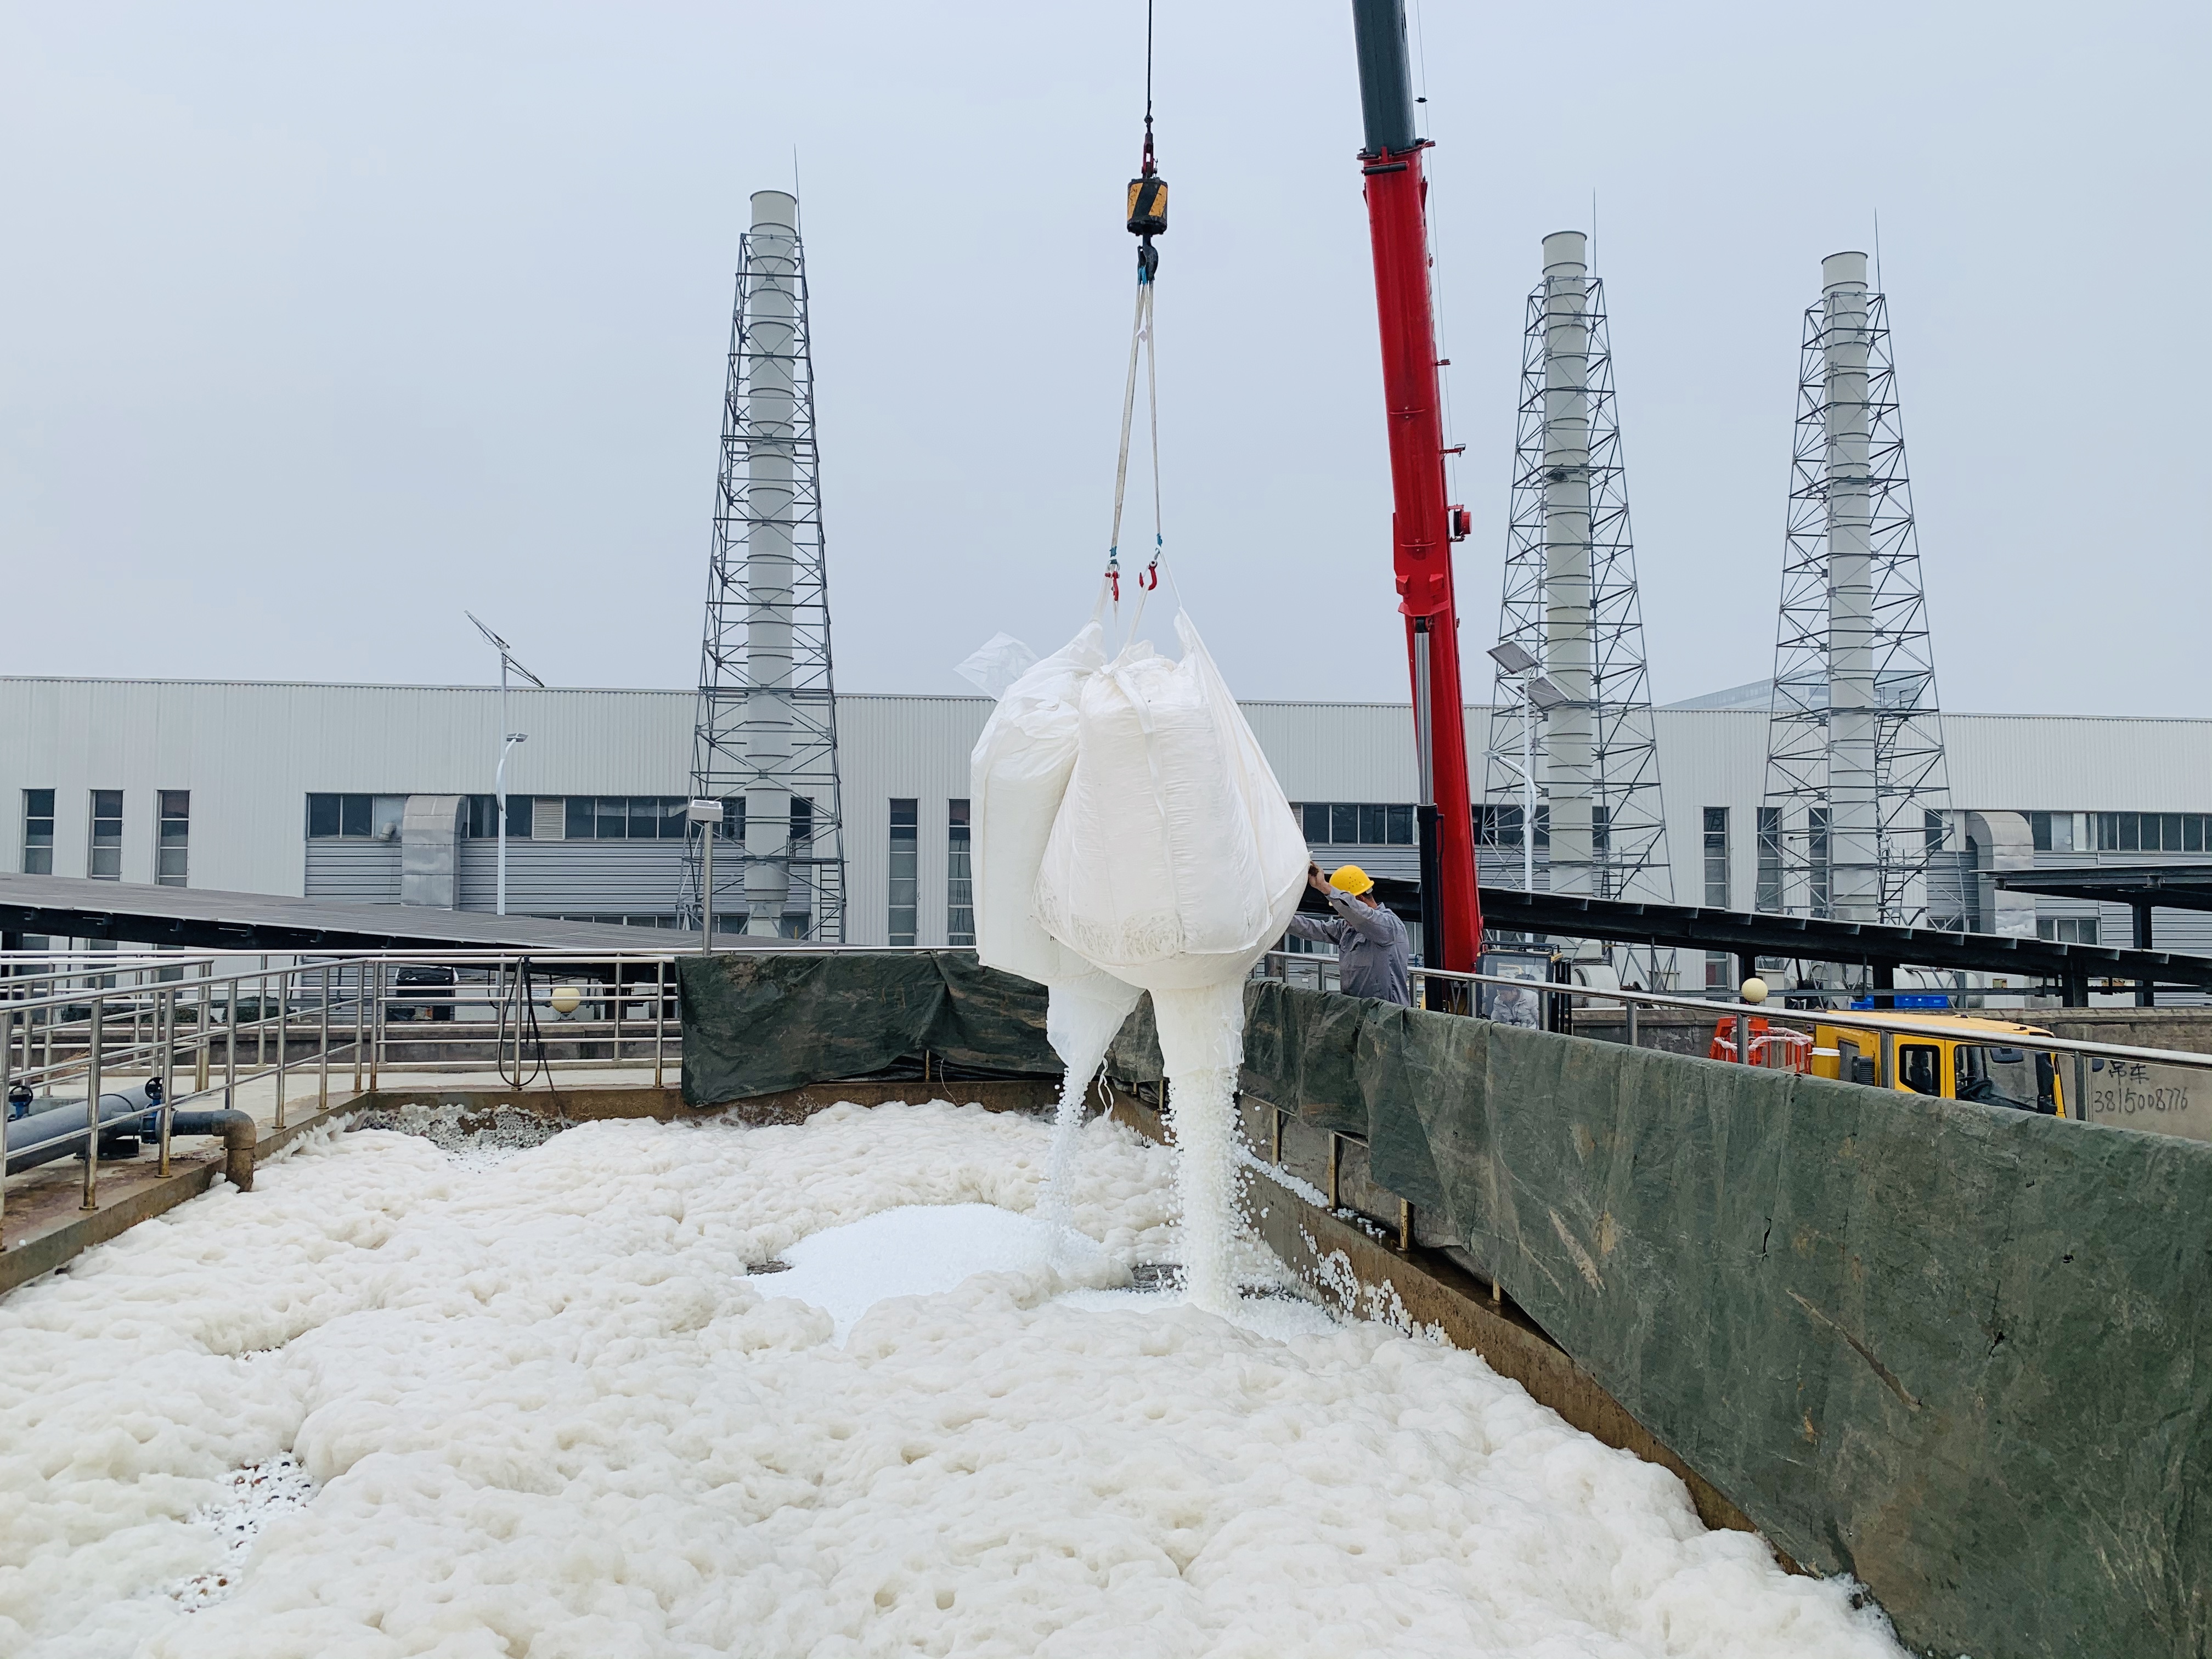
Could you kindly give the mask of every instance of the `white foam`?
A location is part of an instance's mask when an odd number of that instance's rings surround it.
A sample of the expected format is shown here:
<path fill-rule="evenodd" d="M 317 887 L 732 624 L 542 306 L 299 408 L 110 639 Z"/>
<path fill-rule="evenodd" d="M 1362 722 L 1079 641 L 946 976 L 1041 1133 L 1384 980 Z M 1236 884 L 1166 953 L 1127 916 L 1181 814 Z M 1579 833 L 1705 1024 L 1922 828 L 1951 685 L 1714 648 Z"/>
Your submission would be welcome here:
<path fill-rule="evenodd" d="M 832 1317 L 836 1340 L 842 1344 L 855 1322 L 872 1307 L 891 1297 L 945 1293 L 982 1273 L 1036 1273 L 1069 1267 L 1067 1242 L 1043 1221 L 988 1205 L 904 1206 L 811 1236 L 782 1253 L 792 1270 L 761 1279 L 763 1295 L 793 1298 L 821 1309 Z M 1081 1239 L 1083 1254 L 1104 1267 L 1108 1259 L 1094 1243 Z"/>
<path fill-rule="evenodd" d="M 1756 1539 L 1704 1529 L 1674 1477 L 1574 1432 L 1473 1357 L 1370 1323 L 1313 1325 L 1275 1340 L 1165 1297 L 1060 1295 L 1066 1276 L 998 1254 L 945 1291 L 874 1300 L 838 1346 L 834 1317 L 746 1272 L 840 1227 L 917 1205 L 1030 1213 L 1048 1146 L 1042 1122 L 944 1106 L 835 1109 L 796 1128 L 586 1123 L 486 1172 L 461 1170 L 422 1139 L 372 1132 L 316 1142 L 265 1170 L 251 1194 L 222 1187 L 0 1301 L 0 1651 L 14 1658 L 256 1659 L 299 1654 L 596 1655 L 1229 1652 L 1898 1659 L 1899 1650 L 1838 1583 L 1784 1577 Z M 1170 1156 L 1108 1123 L 1087 1127 L 1069 1206 L 1074 1225 L 1121 1265 L 1179 1261 Z M 234 1471 L 291 1453 L 317 1486 L 304 1504 L 269 1516 L 221 1602 L 189 1612 L 166 1589 L 234 1559 L 216 1523 Z M 1314 1310 L 1263 1297 L 1239 1308 L 1313 1321 Z"/>

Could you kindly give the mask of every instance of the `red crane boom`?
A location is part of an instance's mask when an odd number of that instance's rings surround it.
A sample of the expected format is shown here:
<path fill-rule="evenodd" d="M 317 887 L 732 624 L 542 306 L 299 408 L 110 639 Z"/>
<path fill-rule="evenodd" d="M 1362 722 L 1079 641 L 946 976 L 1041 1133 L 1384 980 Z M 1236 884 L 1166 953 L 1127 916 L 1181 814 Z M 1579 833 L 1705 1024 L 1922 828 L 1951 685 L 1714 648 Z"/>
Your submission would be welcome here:
<path fill-rule="evenodd" d="M 1425 963 L 1461 972 L 1475 969 L 1482 932 L 1465 738 L 1451 547 L 1468 531 L 1467 514 L 1449 503 L 1426 223 L 1423 153 L 1429 144 L 1416 137 L 1402 0 L 1352 0 L 1366 143 L 1359 155 L 1371 231 L 1394 496 L 1393 545 L 1395 574 L 1407 628 L 1420 776 L 1421 878 Z"/>

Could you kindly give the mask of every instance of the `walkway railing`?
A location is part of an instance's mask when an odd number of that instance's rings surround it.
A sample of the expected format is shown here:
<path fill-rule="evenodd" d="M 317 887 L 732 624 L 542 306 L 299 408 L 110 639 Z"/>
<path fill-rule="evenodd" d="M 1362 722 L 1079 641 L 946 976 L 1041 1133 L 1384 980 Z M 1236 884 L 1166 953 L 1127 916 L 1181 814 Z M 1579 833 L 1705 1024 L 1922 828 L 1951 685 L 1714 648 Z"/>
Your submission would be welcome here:
<path fill-rule="evenodd" d="M 8 1160 L 66 1146 L 84 1158 L 82 1208 L 98 1207 L 101 1139 L 152 1128 L 161 1176 L 171 1173 L 173 1123 L 179 1110 L 234 1109 L 247 1099 L 273 1112 L 273 1128 L 284 1130 L 298 1101 L 320 1109 L 378 1088 L 386 1074 L 490 1073 L 519 1088 L 547 1073 L 649 1067 L 656 1088 L 681 1055 L 672 952 L 645 950 L 617 952 L 400 952 L 248 959 L 211 953 L 0 955 L 0 1097 L 11 1123 L 82 1103 L 84 1117 L 33 1137 L 10 1136 Z"/>
<path fill-rule="evenodd" d="M 403 951 L 246 959 L 220 953 L 0 953 L 0 1097 L 11 1121 L 82 1103 L 84 1119 L 7 1146 L 9 1159 L 66 1145 L 84 1158 L 82 1207 L 97 1208 L 102 1135 L 131 1134 L 150 1120 L 161 1175 L 170 1171 L 173 1121 L 180 1109 L 236 1108 L 249 1094 L 283 1131 L 297 1099 L 320 1109 L 375 1090 L 389 1074 L 486 1073 L 518 1089 L 550 1074 L 648 1067 L 658 1088 L 682 1053 L 672 950 L 610 951 Z M 1893 1086 L 1897 1036 L 1929 1034 L 1927 1020 L 1876 1011 L 1803 1011 L 1674 994 L 1418 968 L 1412 974 L 1423 1004 L 1471 1010 L 1481 987 L 1625 1010 L 1627 1042 L 1637 1045 L 1641 1010 L 1683 1009 L 1734 1024 L 1735 1053 L 1749 1054 L 1752 1018 L 1794 1016 L 1874 1036 L 1877 1086 Z M 2037 1036 L 2028 1046 L 2073 1057 L 2070 1102 L 2086 1103 L 2090 1061 L 2106 1060 L 2212 1070 L 2212 1054 Z M 1258 973 L 1334 989 L 1336 958 L 1303 952 L 1268 952 Z M 145 1109 L 101 1105 L 131 1087 L 147 1090 Z"/>
<path fill-rule="evenodd" d="M 1638 1046 L 1638 1013 L 1643 1009 L 1683 1008 L 1733 1024 L 1734 1051 L 1739 1055 L 1752 1052 L 1750 1023 L 1754 1018 L 1808 1021 L 1869 1033 L 1877 1039 L 1876 1087 L 1894 1087 L 1896 1037 L 1931 1035 L 1929 1017 L 1892 1011 L 1809 1010 L 1617 988 L 1589 987 L 1510 976 L 1413 967 L 1411 973 L 1419 1005 L 1466 1012 L 1471 993 L 1452 991 L 1457 986 L 1509 988 L 1522 994 L 1623 1008 L 1627 1045 Z M 2068 1100 L 2081 1103 L 2088 1098 L 2087 1074 L 2091 1060 L 2123 1060 L 2212 1070 L 2212 1054 L 2039 1036 L 2019 1046 L 2069 1054 L 2075 1060 Z M 1261 970 L 1270 977 L 1297 982 L 1309 980 L 1316 989 L 1334 989 L 1339 958 L 1317 953 L 1275 951 L 1266 954 Z"/>

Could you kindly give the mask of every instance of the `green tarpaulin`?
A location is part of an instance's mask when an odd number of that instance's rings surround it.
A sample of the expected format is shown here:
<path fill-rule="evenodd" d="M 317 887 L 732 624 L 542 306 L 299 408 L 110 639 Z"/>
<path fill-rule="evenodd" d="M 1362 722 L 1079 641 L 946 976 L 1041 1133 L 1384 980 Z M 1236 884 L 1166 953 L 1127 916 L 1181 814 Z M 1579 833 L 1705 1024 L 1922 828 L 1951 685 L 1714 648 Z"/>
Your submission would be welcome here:
<path fill-rule="evenodd" d="M 678 975 L 684 1036 L 682 1086 L 685 1103 L 702 1107 L 780 1091 L 816 1082 L 864 1077 L 923 1054 L 969 1076 L 1055 1074 L 1061 1069 L 1045 1039 L 1046 994 L 1042 986 L 978 965 L 972 952 L 946 951 L 728 952 L 678 959 Z"/>
<path fill-rule="evenodd" d="M 1915 1646 L 1978 1658 L 2202 1656 L 2212 1650 L 2212 1146 L 1516 1029 L 1255 981 L 1249 988 L 1244 1088 L 1316 1126 L 1365 1138 L 1375 1181 L 1436 1214 L 1575 1360 L 1801 1563 L 1867 1582 Z M 1117 1077 L 1152 1081 L 1161 1070 L 1148 1007 L 1139 1006 L 1109 1061 Z"/>

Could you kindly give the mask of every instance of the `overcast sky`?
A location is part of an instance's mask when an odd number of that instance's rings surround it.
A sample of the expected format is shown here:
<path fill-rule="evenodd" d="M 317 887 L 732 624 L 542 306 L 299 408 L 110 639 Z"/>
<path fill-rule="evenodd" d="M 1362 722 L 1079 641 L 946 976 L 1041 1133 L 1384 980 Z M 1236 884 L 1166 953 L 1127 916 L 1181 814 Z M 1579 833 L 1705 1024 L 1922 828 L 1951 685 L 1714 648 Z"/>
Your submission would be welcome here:
<path fill-rule="evenodd" d="M 678 686 L 695 682 L 733 259 L 751 191 L 800 182 L 814 313 L 838 680 L 844 690 L 962 691 L 949 666 L 1001 627 L 1048 649 L 1087 614 L 1106 537 L 1133 252 L 1119 217 L 1141 118 L 1143 3 L 124 5 L 7 3 L 0 31 L 0 672 L 482 683 L 493 666 L 461 610 L 485 614 L 552 684 Z M 1458 563 L 1471 695 L 1496 623 L 1523 303 L 1546 231 L 1598 222 L 1655 693 L 1664 702 L 1771 672 L 1800 326 L 1826 252 L 1881 242 L 1943 702 L 1949 709 L 2212 714 L 2202 651 L 2208 596 L 2207 97 L 2212 8 L 2192 3 L 1483 6 L 1424 0 L 1417 24 L 1435 153 L 1431 209 L 1462 494 L 1476 520 Z M 1371 277 L 1356 162 L 1360 131 L 1347 0 L 1159 0 L 1158 131 L 1175 204 L 1158 297 L 1167 531 L 1184 599 L 1242 696 L 1402 699 Z"/>

